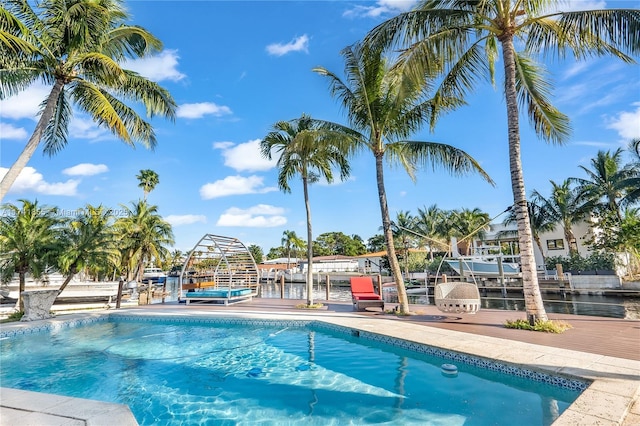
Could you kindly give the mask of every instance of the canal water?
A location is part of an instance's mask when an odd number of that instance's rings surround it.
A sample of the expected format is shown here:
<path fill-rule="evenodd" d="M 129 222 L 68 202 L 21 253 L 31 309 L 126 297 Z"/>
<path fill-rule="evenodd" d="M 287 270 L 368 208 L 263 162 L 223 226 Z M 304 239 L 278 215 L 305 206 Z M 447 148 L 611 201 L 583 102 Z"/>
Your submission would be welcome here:
<path fill-rule="evenodd" d="M 565 298 L 561 294 L 543 293 L 543 302 L 548 313 L 559 313 L 631 319 L 640 319 L 640 297 L 622 296 L 574 294 L 566 294 Z M 525 311 L 524 297 L 519 292 L 511 292 L 505 297 L 499 292 L 489 292 L 481 297 L 482 308 L 489 309 L 499 309 L 515 311 Z M 306 300 L 306 283 L 285 283 L 284 298 Z M 348 286 L 331 285 L 329 300 L 340 301 L 351 301 L 351 294 Z M 281 298 L 281 291 L 279 283 L 263 283 L 261 285 L 261 298 Z M 420 305 L 434 305 L 433 295 L 417 294 L 408 294 L 409 303 Z M 177 279 L 169 276 L 167 283 L 167 290 L 171 296 L 166 300 L 177 300 L 178 296 Z M 326 286 L 322 284 L 314 284 L 313 296 L 315 300 L 326 300 Z M 397 295 L 393 292 L 384 291 L 385 302 L 393 303 L 397 302 Z"/>

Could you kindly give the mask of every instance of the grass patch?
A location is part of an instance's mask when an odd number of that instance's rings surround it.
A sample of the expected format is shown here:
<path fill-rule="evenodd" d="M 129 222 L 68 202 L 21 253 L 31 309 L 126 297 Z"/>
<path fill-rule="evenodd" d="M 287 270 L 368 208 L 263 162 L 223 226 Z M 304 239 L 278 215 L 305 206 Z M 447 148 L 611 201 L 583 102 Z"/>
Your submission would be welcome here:
<path fill-rule="evenodd" d="M 311 305 L 307 305 L 306 303 L 302 304 L 299 304 L 295 306 L 298 309 L 319 309 L 324 307 L 325 306 L 321 303 L 316 303 Z"/>
<path fill-rule="evenodd" d="M 544 320 L 537 320 L 533 326 L 525 319 L 519 319 L 517 320 L 507 320 L 505 324 L 506 329 L 507 328 L 529 330 L 534 331 L 538 331 L 550 333 L 562 333 L 567 330 L 573 328 L 571 325 L 563 321 Z"/>
<path fill-rule="evenodd" d="M 23 317 L 24 313 L 23 311 L 16 311 L 18 312 L 14 312 L 11 314 L 5 319 L 0 320 L 0 323 L 4 323 L 20 321 L 21 318 Z"/>
<path fill-rule="evenodd" d="M 386 315 L 387 314 L 403 317 L 406 316 L 411 316 L 416 314 L 412 312 L 402 312 L 398 309 L 396 308 L 392 309 L 389 309 L 384 311 Z"/>

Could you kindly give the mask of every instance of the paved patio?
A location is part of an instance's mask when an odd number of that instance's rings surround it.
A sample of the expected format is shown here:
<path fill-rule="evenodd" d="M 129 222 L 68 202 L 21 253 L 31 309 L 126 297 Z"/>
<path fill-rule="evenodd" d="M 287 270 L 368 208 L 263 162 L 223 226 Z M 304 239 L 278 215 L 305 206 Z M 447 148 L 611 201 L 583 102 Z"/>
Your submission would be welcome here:
<path fill-rule="evenodd" d="M 640 425 L 640 321 L 558 314 L 550 314 L 550 319 L 562 319 L 574 327 L 560 335 L 508 329 L 502 326 L 507 319 L 523 318 L 525 313 L 499 310 L 482 310 L 476 315 L 454 315 L 442 314 L 433 306 L 411 306 L 416 315 L 400 317 L 372 309 L 366 312 L 353 312 L 352 305 L 346 302 L 328 302 L 323 309 L 309 310 L 296 308 L 301 300 L 255 299 L 251 302 L 228 306 L 201 304 L 184 305 L 176 303 L 158 304 L 129 308 L 123 311 L 134 315 L 173 314 L 187 314 L 197 316 L 231 316 L 251 318 L 298 319 L 313 319 L 396 337 L 471 355 L 489 358 L 544 372 L 582 378 L 593 382 L 569 408 L 555 421 L 554 426 L 575 425 Z M 23 398 L 20 410 L 32 410 L 33 415 L 60 415 L 60 422 L 51 424 L 66 424 L 70 417 L 78 419 L 77 412 L 55 413 L 41 411 L 42 404 L 29 404 L 30 398 Z M 6 404 L 6 388 L 0 392 L 0 424 L 4 425 L 8 415 L 16 408 Z M 82 424 L 105 424 L 87 417 Z M 29 323 L 8 324 L 1 327 L 27 327 Z M 62 320 L 68 315 L 59 315 L 57 319 Z"/>

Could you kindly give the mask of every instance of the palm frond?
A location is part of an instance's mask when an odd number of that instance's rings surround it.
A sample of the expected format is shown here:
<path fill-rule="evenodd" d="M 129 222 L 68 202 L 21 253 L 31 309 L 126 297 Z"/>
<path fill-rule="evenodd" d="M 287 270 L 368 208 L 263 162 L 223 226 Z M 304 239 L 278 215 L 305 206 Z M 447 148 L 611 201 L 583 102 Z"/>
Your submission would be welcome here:
<path fill-rule="evenodd" d="M 123 70 L 126 76 L 126 78 L 121 86 L 115 87 L 114 93 L 126 99 L 130 99 L 141 103 L 145 106 L 147 117 L 153 117 L 158 115 L 174 121 L 177 106 L 169 91 L 156 83 L 129 70 Z"/>
<path fill-rule="evenodd" d="M 6 57 L 1 59 L 2 65 L 0 65 L 0 99 L 4 99 L 16 95 L 31 86 L 41 76 L 39 70 L 28 68 L 23 68 L 16 64 L 17 68 L 5 62 Z"/>
<path fill-rule="evenodd" d="M 464 151 L 460 149 L 447 144 L 434 142 L 416 141 L 401 141 L 395 144 L 390 145 L 397 148 L 387 151 L 391 159 L 398 161 L 402 157 L 411 158 L 416 165 L 429 166 L 435 171 L 437 168 L 441 168 L 455 176 L 461 176 L 470 173 L 476 173 L 493 186 L 495 183 L 475 159 Z"/>
<path fill-rule="evenodd" d="M 120 87 L 126 83 L 126 76 L 123 70 L 118 63 L 108 56 L 97 52 L 82 53 L 72 59 L 80 68 L 80 73 L 83 78 L 94 83 L 111 87 Z"/>
<path fill-rule="evenodd" d="M 143 28 L 138 26 L 127 26 L 123 25 L 109 31 L 107 35 L 108 41 L 102 45 L 102 51 L 107 55 L 117 60 L 121 60 L 127 58 L 139 58 L 162 50 L 163 46 L 162 42 Z"/>
<path fill-rule="evenodd" d="M 537 134 L 546 140 L 556 144 L 561 144 L 570 136 L 571 128 L 568 117 L 555 108 L 548 99 L 551 91 L 551 85 L 546 79 L 542 68 L 524 55 L 515 54 L 516 70 L 516 87 L 520 104 L 527 109 L 530 122 Z"/>
<path fill-rule="evenodd" d="M 54 109 L 54 115 L 45 128 L 42 138 L 44 143 L 43 150 L 45 154 L 52 156 L 65 147 L 67 143 L 68 129 L 69 123 L 73 114 L 72 107 L 66 91 L 63 87 L 61 92 L 57 99 L 56 105 Z M 46 100 L 42 103 L 41 107 L 44 108 Z"/>
<path fill-rule="evenodd" d="M 79 107 L 90 115 L 99 125 L 111 130 L 113 134 L 128 144 L 132 146 L 132 136 L 129 132 L 125 123 L 126 118 L 122 118 L 112 103 L 113 98 L 97 86 L 85 80 L 77 80 L 70 84 L 70 94 L 72 98 Z M 131 110 L 129 115 L 137 114 Z"/>

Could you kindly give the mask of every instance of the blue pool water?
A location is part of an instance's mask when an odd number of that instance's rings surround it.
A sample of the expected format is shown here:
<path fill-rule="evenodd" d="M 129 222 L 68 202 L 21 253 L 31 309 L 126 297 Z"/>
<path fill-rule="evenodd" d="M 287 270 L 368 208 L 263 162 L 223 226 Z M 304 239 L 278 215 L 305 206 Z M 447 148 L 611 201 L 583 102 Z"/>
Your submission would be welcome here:
<path fill-rule="evenodd" d="M 539 382 L 457 361 L 449 357 L 437 357 L 317 324 L 282 324 L 186 323 L 134 320 L 130 318 L 96 322 L 91 324 L 4 338 L 0 343 L 0 384 L 7 387 L 127 404 L 141 425 L 242 424 L 288 424 L 337 425 L 353 424 L 428 425 L 549 425 L 576 399 L 581 390 Z M 456 375 L 442 370 L 442 364 L 453 364 L 458 370 Z"/>

